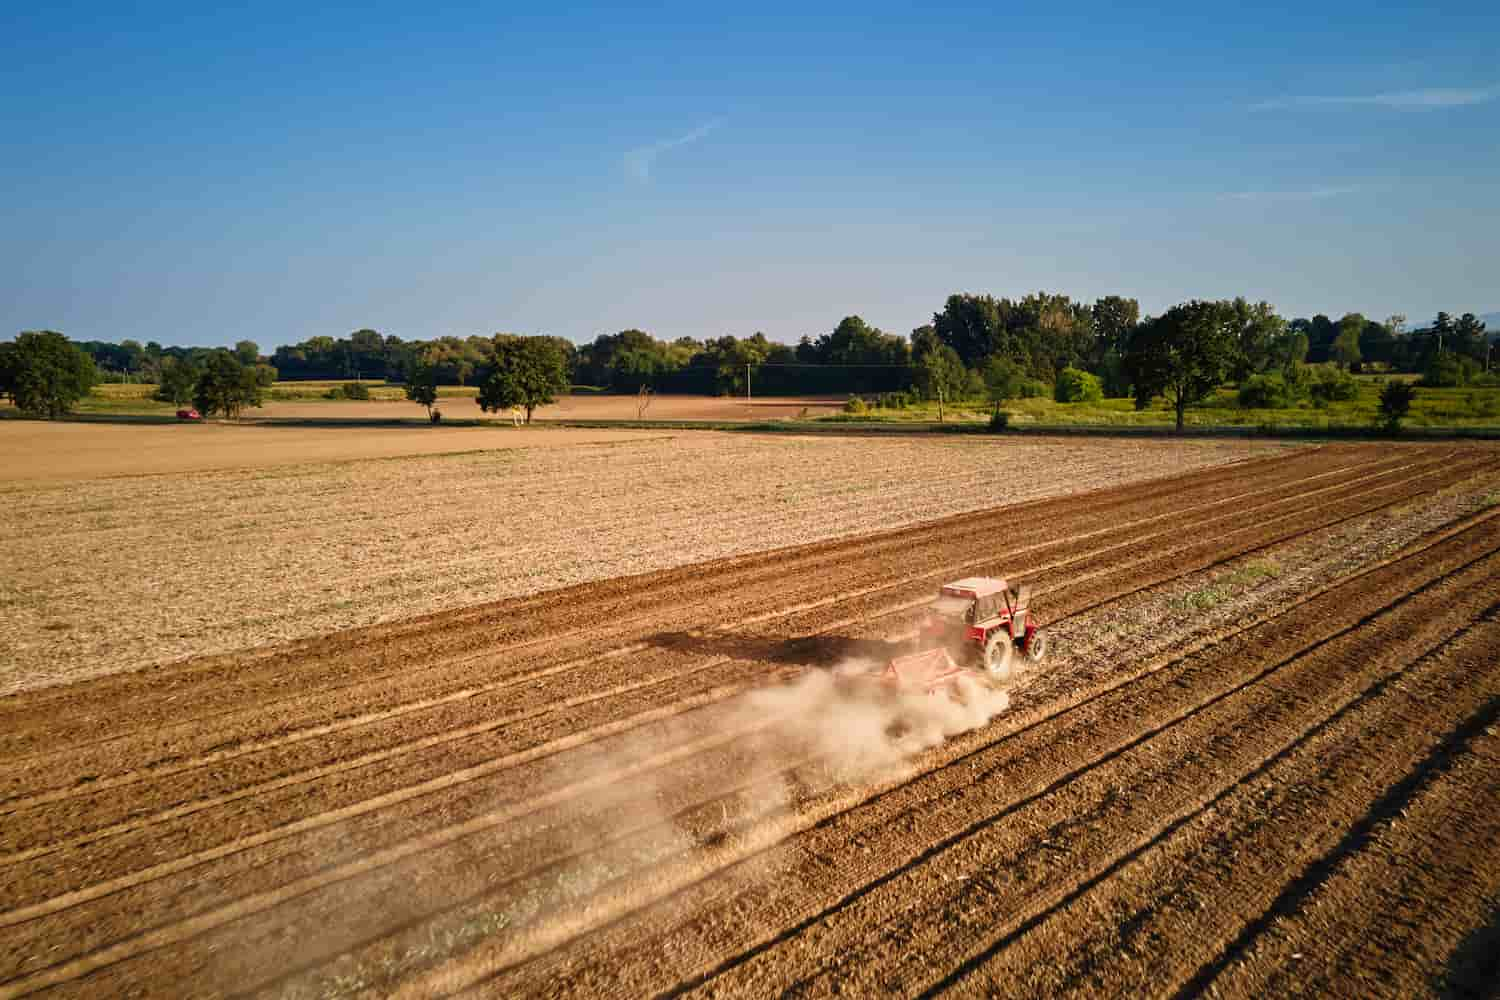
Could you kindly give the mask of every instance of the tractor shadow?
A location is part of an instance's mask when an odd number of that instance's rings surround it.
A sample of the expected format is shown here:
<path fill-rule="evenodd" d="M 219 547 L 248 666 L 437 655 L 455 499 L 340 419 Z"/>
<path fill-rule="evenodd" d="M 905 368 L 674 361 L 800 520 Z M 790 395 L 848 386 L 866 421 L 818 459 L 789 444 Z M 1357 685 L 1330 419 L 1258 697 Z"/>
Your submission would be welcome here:
<path fill-rule="evenodd" d="M 883 663 L 911 651 L 910 643 L 832 635 L 823 635 L 790 639 L 750 634 L 704 631 L 672 631 L 647 636 L 644 642 L 661 649 L 710 657 L 726 657 L 737 660 L 828 669 L 849 660 L 862 660 Z"/>

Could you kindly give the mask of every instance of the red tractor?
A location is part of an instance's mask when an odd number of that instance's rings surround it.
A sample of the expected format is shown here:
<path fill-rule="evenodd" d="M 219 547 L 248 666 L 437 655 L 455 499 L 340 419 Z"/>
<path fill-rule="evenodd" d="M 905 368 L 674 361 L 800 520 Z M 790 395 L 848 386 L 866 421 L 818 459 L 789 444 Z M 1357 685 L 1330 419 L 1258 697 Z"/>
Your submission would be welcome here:
<path fill-rule="evenodd" d="M 1012 588 L 1002 579 L 971 577 L 943 585 L 937 597 L 929 607 L 916 639 L 917 649 L 941 648 L 960 653 L 959 660 L 968 659 L 991 673 L 1003 676 L 1008 673 L 1010 652 L 1015 649 L 1035 663 L 1045 656 L 1046 637 L 1032 618 L 1029 605 L 1029 589 L 1025 584 Z"/>
<path fill-rule="evenodd" d="M 944 693 L 962 700 L 965 685 L 977 680 L 974 668 L 980 668 L 990 683 L 1009 681 L 1011 653 L 1018 651 L 1035 663 L 1045 655 L 1046 637 L 1033 620 L 1029 609 L 1029 588 L 1023 585 L 1012 589 L 1002 579 L 968 578 L 944 585 L 928 609 L 914 642 L 914 652 L 891 660 L 887 665 L 855 674 L 866 681 L 879 681 L 886 689 L 931 695 Z"/>

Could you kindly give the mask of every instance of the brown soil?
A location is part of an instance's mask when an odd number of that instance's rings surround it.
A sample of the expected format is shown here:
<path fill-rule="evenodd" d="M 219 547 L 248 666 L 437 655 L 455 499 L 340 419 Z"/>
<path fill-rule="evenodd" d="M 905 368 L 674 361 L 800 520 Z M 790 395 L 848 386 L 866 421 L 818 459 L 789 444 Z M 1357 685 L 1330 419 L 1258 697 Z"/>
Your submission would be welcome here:
<path fill-rule="evenodd" d="M 1104 441 L 806 437 L 714 433 L 410 428 L 131 427 L 0 423 L 0 441 L 24 442 L 27 458 L 4 468 L 71 470 L 69 481 L 0 483 L 0 694 L 205 654 L 220 653 L 753 551 L 893 528 L 955 513 L 1126 482 L 1284 451 L 1282 446 L 1240 442 L 1147 442 L 1127 450 Z M 197 472 L 90 479 L 92 460 L 69 448 L 81 441 L 90 449 L 118 452 L 105 465 L 145 473 L 162 456 Z M 330 438 L 348 448 L 343 461 L 328 462 Z M 447 454 L 404 454 L 431 444 Z M 388 448 L 394 459 L 370 460 Z"/>
<path fill-rule="evenodd" d="M 1500 510 L 1457 499 L 1489 494 L 1500 468 L 1494 449 L 1335 447 L 959 516 L 946 521 L 639 576 L 0 698 L 0 997 L 53 989 L 94 997 L 174 993 L 306 996 L 471 991 L 491 995 L 1074 993 L 1391 994 L 1485 988 L 1484 941 L 1500 888 L 1494 809 L 1500 694 Z M 876 772 L 832 769 L 828 742 L 788 738 L 745 692 L 818 678 L 840 661 L 889 657 L 937 581 L 975 572 L 1030 582 L 1042 618 L 1074 647 L 1128 608 L 1142 631 L 1173 630 L 1178 642 L 1091 644 L 1086 663 L 1060 655 L 1013 685 L 1011 711 Z M 1195 629 L 1160 613 L 1250 560 L 1273 560 L 1286 574 L 1247 585 L 1241 612 Z M 1390 522 L 1407 533 L 1400 546 L 1319 547 Z M 1282 583 L 1330 567 L 1299 591 Z"/>

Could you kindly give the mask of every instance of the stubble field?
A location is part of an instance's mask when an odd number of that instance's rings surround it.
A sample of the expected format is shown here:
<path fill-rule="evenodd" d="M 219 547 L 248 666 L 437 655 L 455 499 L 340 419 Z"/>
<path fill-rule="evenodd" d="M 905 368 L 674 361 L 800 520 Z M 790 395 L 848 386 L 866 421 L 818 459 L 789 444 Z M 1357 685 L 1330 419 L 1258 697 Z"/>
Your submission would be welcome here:
<path fill-rule="evenodd" d="M 1500 453 L 1493 448 L 1358 446 L 1250 450 L 1231 444 L 779 440 L 681 436 L 537 453 L 503 475 L 466 455 L 407 459 L 365 481 L 367 466 L 309 467 L 298 489 L 261 494 L 238 479 L 196 490 L 227 504 L 248 493 L 270 518 L 294 495 L 318 497 L 306 534 L 272 535 L 278 556 L 355 520 L 369 532 L 397 517 L 391 479 L 412 474 L 468 527 L 517 508 L 479 502 L 516 477 L 573 513 L 567 529 L 539 513 L 455 577 L 501 563 L 528 566 L 574 537 L 619 556 L 563 590 L 472 603 L 494 579 L 436 598 L 432 614 L 128 671 L 137 660 L 77 659 L 81 684 L 27 689 L 0 702 L 0 995 L 586 995 L 1057 995 L 1484 994 L 1493 987 L 1500 874 Z M 977 572 L 1029 583 L 1055 649 L 1048 661 L 958 708 L 920 697 L 892 704 L 848 693 L 831 675 L 900 650 L 937 583 Z M 130 480 L 70 485 L 75 504 L 103 489 L 113 511 L 167 503 L 167 480 L 142 493 L 109 493 Z M 412 519 L 413 545 L 435 567 L 479 553 L 442 546 L 448 532 Z M 13 495 L 51 498 L 53 525 L 88 521 L 34 484 Z M 296 593 L 267 573 L 257 579 L 285 603 Z M 619 566 L 649 550 L 659 565 Z M 418 575 L 401 594 L 427 599 Z"/>

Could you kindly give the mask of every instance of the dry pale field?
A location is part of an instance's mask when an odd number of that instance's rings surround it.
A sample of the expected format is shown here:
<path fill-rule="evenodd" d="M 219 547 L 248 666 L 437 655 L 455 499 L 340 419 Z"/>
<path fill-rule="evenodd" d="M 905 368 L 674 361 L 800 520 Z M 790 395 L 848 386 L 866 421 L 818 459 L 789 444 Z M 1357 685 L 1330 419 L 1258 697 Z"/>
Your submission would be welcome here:
<path fill-rule="evenodd" d="M 652 399 L 643 419 L 651 420 L 752 421 L 791 419 L 805 413 L 810 416 L 840 412 L 844 400 L 825 397 L 793 398 L 771 397 L 747 401 L 743 398 L 682 395 L 664 395 Z M 418 419 L 425 415 L 421 408 L 406 401 L 268 401 L 261 408 L 248 412 L 250 418 Z M 580 393 L 562 397 L 557 403 L 537 409 L 533 416 L 538 420 L 638 420 L 638 402 L 635 396 Z M 505 414 L 485 414 L 472 398 L 447 398 L 439 401 L 439 407 L 448 418 L 510 423 L 512 418 Z"/>
<path fill-rule="evenodd" d="M 59 481 L 149 475 L 196 473 L 206 471 L 391 458 L 470 451 L 551 448 L 563 444 L 601 443 L 649 439 L 661 433 L 639 430 L 484 427 L 379 426 L 366 428 L 281 426 L 255 423 L 148 424 L 0 421 L 0 491 L 17 482 L 40 480 Z M 386 404 L 331 404 L 355 406 Z"/>
<path fill-rule="evenodd" d="M 1284 450 L 1276 445 L 1215 441 L 1118 443 L 1079 440 L 792 437 L 683 432 L 422 430 L 56 425 L 30 422 L 0 425 L 12 461 L 0 492 L 0 693 L 204 654 L 222 652 L 724 556 L 883 530 L 952 514 L 1194 469 Z M 99 479 L 101 468 L 118 475 L 138 460 L 143 475 Z M 330 454 L 400 458 L 329 462 Z M 463 450 L 453 454 L 411 455 L 445 445 Z"/>
<path fill-rule="evenodd" d="M 828 541 L 749 554 L 0 697 L 0 996 L 512 997 L 1011 996 L 1494 996 L 1500 964 L 1500 448 L 1380 444 L 1297 449 Z M 208 472 L 198 493 L 224 483 L 202 524 L 246 527 L 272 555 L 332 539 L 318 566 L 393 523 L 430 550 L 411 561 L 434 573 L 555 559 L 519 539 L 569 546 L 555 518 L 601 551 L 632 532 L 631 507 L 682 556 L 752 537 L 754 546 L 905 518 L 1037 481 L 1083 485 L 1122 473 L 1108 447 L 941 441 L 774 441 L 703 436 L 679 438 L 676 463 L 652 441 L 511 453 L 546 470 L 488 467 L 472 456 L 269 470 L 265 479 Z M 972 673 L 962 701 L 840 680 L 841 668 L 877 667 L 908 643 L 938 583 L 974 573 L 1027 583 L 1052 642 L 1047 661 L 1003 678 Z M 51 515 L 142 553 L 107 503 L 162 507 L 174 485 L 161 477 L 76 484 L 72 512 Z M 403 493 L 475 517 L 476 562 L 373 497 L 382 464 Z M 1118 447 L 1136 471 L 1234 457 L 1237 451 Z M 508 503 L 507 477 L 540 491 L 531 506 Z M 164 526 L 201 550 L 214 544 L 181 519 Z M 232 625 L 239 591 L 201 614 Z M 163 499 L 97 491 L 154 482 Z M 262 586 L 295 602 L 281 575 L 265 572 Z M 104 610 L 125 619 L 141 610 L 138 596 Z"/>

